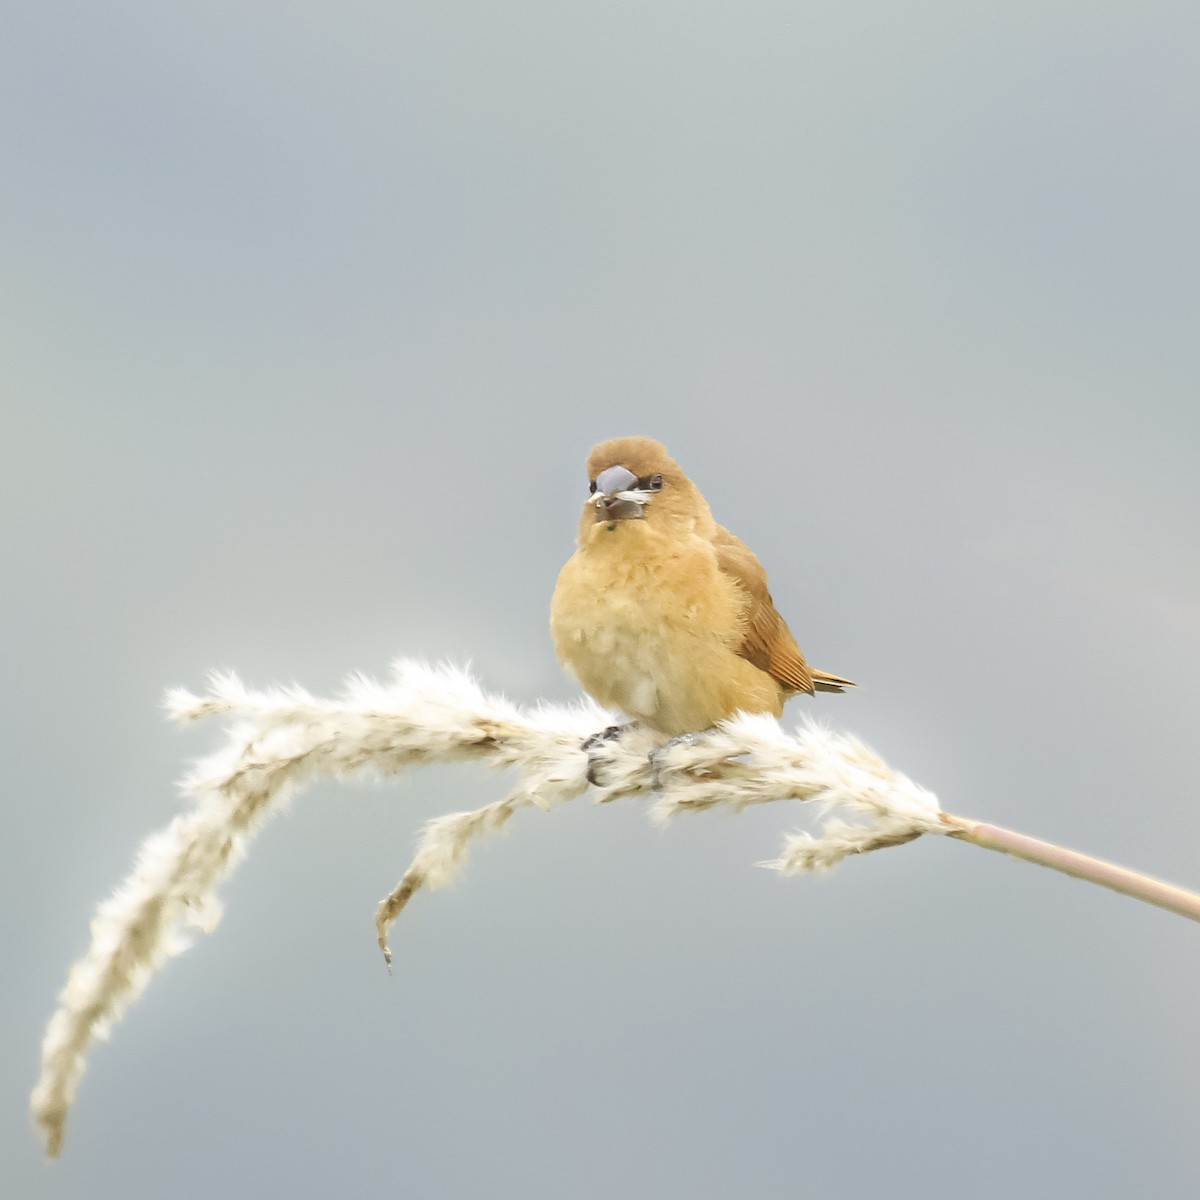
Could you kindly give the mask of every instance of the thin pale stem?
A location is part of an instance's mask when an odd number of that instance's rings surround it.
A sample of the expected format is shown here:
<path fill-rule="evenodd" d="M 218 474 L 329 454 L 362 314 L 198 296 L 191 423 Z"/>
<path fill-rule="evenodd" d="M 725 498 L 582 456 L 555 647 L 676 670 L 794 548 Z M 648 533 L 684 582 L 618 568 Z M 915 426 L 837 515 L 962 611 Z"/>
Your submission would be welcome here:
<path fill-rule="evenodd" d="M 939 819 L 949 827 L 948 836 L 1049 868 L 1079 879 L 1088 881 L 1200 922 L 1200 895 L 1106 861 L 996 826 L 942 812 Z"/>

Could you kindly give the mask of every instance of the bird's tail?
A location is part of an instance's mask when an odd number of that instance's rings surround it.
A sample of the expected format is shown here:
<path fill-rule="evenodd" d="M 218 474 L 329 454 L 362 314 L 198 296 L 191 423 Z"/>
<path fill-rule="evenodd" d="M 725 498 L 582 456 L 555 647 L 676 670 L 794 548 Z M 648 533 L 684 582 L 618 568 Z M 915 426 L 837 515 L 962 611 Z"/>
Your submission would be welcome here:
<path fill-rule="evenodd" d="M 843 692 L 848 688 L 853 688 L 858 685 L 848 679 L 813 668 L 810 668 L 814 691 L 823 692 L 839 693 Z"/>

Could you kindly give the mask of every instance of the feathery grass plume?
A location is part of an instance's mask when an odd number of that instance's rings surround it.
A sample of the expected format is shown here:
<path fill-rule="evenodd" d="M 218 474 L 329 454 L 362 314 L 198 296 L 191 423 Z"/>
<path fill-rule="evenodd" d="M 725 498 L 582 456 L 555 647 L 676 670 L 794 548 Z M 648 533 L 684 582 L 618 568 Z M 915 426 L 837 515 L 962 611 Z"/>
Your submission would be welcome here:
<path fill-rule="evenodd" d="M 370 773 L 389 777 L 414 764 L 479 758 L 519 771 L 518 783 L 503 800 L 429 822 L 410 868 L 376 911 L 376 935 L 389 963 L 388 929 L 416 891 L 450 881 L 476 838 L 503 827 L 522 806 L 552 807 L 586 791 L 589 768 L 601 801 L 655 794 L 657 819 L 725 804 L 735 808 L 788 798 L 812 802 L 825 822 L 817 834 L 795 834 L 769 866 L 784 874 L 829 868 L 845 858 L 935 832 L 1036 862 L 1200 920 L 1200 896 L 1047 843 L 940 811 L 935 796 L 894 771 L 858 740 L 808 723 L 790 736 L 769 716 L 739 714 L 714 730 L 662 746 L 654 734 L 636 727 L 586 753 L 581 743 L 608 724 L 611 716 L 589 701 L 570 708 L 544 706 L 528 711 L 486 694 L 463 671 L 400 660 L 386 685 L 356 675 L 337 700 L 317 699 L 298 687 L 251 692 L 232 674 L 213 674 L 205 698 L 179 689 L 168 694 L 166 708 L 181 723 L 216 714 L 238 717 L 224 748 L 198 763 L 180 785 L 192 808 L 143 843 L 132 873 L 92 920 L 90 947 L 70 972 L 43 1041 L 41 1074 L 30 1103 L 51 1155 L 61 1150 L 66 1119 L 93 1040 L 106 1034 L 167 958 L 186 948 L 189 930 L 213 930 L 221 914 L 216 892 L 265 818 L 308 780 Z M 856 818 L 856 825 L 830 814 L 836 810 Z"/>
<path fill-rule="evenodd" d="M 395 888 L 379 904 L 376 916 L 376 930 L 378 944 L 390 969 L 392 955 L 388 940 L 388 932 L 413 895 L 422 888 L 436 889 L 453 881 L 462 865 L 471 842 L 482 834 L 501 830 L 518 808 L 530 805 L 549 811 L 552 804 L 572 799 L 587 788 L 587 780 L 578 763 L 564 762 L 557 756 L 538 762 L 535 756 L 515 789 L 501 800 L 474 810 L 451 814 L 428 821 L 414 859 Z"/>
<path fill-rule="evenodd" d="M 267 815 L 279 809 L 295 787 L 314 778 L 371 772 L 388 776 L 417 763 L 478 757 L 539 771 L 542 797 L 584 790 L 582 740 L 609 718 L 595 707 L 523 715 L 507 701 L 487 696 L 465 672 L 402 661 L 389 687 L 358 676 L 350 680 L 340 700 L 318 700 L 299 687 L 250 692 L 230 673 L 213 674 L 203 699 L 177 689 L 166 696 L 168 714 L 182 723 L 217 714 L 241 716 L 223 749 L 198 763 L 179 785 L 194 807 L 142 844 L 133 872 L 92 919 L 90 948 L 71 970 L 43 1041 L 41 1073 L 30 1106 L 52 1156 L 61 1150 L 67 1115 L 94 1039 L 105 1036 L 165 960 L 186 948 L 188 929 L 214 930 L 221 912 L 215 892 Z"/>

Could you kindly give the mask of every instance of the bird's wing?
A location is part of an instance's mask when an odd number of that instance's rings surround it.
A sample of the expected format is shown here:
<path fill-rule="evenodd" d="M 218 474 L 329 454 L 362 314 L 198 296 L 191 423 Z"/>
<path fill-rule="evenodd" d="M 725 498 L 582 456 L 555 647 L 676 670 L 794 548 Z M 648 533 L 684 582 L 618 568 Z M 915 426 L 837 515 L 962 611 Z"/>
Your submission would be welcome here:
<path fill-rule="evenodd" d="M 729 531 L 718 525 L 712 542 L 720 570 L 734 581 L 747 598 L 746 625 L 743 641 L 735 649 L 738 654 L 777 680 L 788 689 L 812 694 L 814 690 L 813 675 L 785 621 L 775 608 L 768 589 L 766 572 L 752 550 Z"/>

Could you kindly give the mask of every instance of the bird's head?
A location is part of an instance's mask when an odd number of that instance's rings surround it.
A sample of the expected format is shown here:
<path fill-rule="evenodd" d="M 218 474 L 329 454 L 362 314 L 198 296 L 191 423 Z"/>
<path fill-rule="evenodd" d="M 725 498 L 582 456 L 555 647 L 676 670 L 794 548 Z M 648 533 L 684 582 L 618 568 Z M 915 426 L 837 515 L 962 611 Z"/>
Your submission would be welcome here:
<path fill-rule="evenodd" d="M 635 436 L 608 440 L 595 446 L 589 456 L 587 466 L 590 493 L 581 519 L 581 536 L 585 538 L 599 526 L 614 531 L 620 522 L 646 521 L 653 526 L 684 526 L 689 530 L 703 524 L 711 525 L 712 518 L 704 499 L 662 444 L 648 437 Z"/>

